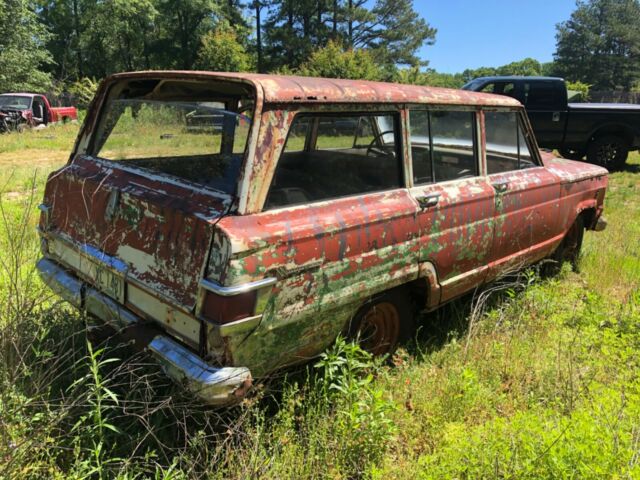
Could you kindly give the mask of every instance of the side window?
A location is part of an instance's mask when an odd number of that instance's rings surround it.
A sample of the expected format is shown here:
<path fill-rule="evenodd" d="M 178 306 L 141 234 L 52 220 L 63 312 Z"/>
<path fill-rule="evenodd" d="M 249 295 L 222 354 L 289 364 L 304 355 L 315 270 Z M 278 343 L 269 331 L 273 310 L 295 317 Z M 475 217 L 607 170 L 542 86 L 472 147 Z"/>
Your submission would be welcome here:
<path fill-rule="evenodd" d="M 494 83 L 488 83 L 479 90 L 480 92 L 487 93 L 494 93 L 496 84 Z"/>
<path fill-rule="evenodd" d="M 488 174 L 492 174 L 517 170 L 536 166 L 526 141 L 516 112 L 485 112 L 486 149 L 487 165 Z"/>
<path fill-rule="evenodd" d="M 398 117 L 393 114 L 376 115 L 368 114 L 336 115 L 315 115 L 299 114 L 293 121 L 283 152 L 278 162 L 264 209 L 270 209 L 398 188 L 403 185 L 401 158 L 396 140 L 398 136 Z"/>
<path fill-rule="evenodd" d="M 299 152 L 304 150 L 307 137 L 310 131 L 310 117 L 301 117 L 292 127 L 289 132 L 289 134 L 285 148 L 285 152 Z"/>
<path fill-rule="evenodd" d="M 516 91 L 515 84 L 512 82 L 497 82 L 493 83 L 490 83 L 484 86 L 480 91 L 486 93 L 491 93 L 504 95 L 508 96 L 515 97 Z"/>
<path fill-rule="evenodd" d="M 429 122 L 429 112 L 425 110 L 412 110 L 410 113 L 410 129 L 411 149 L 413 172 L 414 184 L 419 185 L 433 182 L 433 174 Z"/>
<path fill-rule="evenodd" d="M 530 109 L 541 110 L 557 108 L 562 102 L 560 91 L 558 87 L 554 82 L 548 81 L 537 81 L 524 84 L 525 105 Z"/>
<path fill-rule="evenodd" d="M 415 185 L 453 180 L 472 177 L 478 174 L 475 143 L 475 114 L 471 112 L 457 111 L 437 111 L 415 110 L 410 112 L 411 148 L 414 181 Z"/>
<path fill-rule="evenodd" d="M 433 180 L 439 182 L 476 176 L 478 174 L 475 143 L 475 116 L 474 112 L 456 111 L 431 111 L 430 116 L 430 123 L 432 146 Z"/>

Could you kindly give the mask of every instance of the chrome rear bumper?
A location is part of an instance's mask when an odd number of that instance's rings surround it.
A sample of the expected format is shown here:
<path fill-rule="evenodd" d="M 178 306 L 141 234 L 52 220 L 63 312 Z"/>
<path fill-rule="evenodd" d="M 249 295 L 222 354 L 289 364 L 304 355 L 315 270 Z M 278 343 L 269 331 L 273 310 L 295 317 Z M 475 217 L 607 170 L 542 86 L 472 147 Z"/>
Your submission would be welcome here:
<path fill-rule="evenodd" d="M 223 406 L 239 402 L 251 387 L 252 379 L 249 369 L 242 367 L 227 367 L 217 368 L 210 365 L 188 349 L 165 335 L 158 335 L 148 344 L 147 348 L 171 379 L 181 384 L 204 402 L 216 406 Z M 51 289 L 71 304 L 118 330 L 133 326 L 141 323 L 141 319 L 136 315 L 115 301 L 80 280 L 53 261 L 43 257 L 36 265 L 41 278 Z"/>

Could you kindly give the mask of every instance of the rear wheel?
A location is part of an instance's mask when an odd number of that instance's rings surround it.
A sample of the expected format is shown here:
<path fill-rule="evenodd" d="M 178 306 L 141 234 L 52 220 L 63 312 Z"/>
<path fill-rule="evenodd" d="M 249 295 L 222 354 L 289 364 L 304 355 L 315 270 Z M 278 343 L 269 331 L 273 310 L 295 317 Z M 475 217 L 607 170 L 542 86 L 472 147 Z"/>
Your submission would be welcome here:
<path fill-rule="evenodd" d="M 611 170 L 620 169 L 625 163 L 628 155 L 629 147 L 628 142 L 624 139 L 616 135 L 606 135 L 596 138 L 589 144 L 587 154 L 587 160 L 591 163 L 599 165 Z"/>
<path fill-rule="evenodd" d="M 349 337 L 357 340 L 364 350 L 376 356 L 380 356 L 393 353 L 400 342 L 406 340 L 411 334 L 414 328 L 415 321 L 409 296 L 404 290 L 393 290 L 375 297 L 366 303 L 358 312 L 352 320 L 349 330 Z"/>

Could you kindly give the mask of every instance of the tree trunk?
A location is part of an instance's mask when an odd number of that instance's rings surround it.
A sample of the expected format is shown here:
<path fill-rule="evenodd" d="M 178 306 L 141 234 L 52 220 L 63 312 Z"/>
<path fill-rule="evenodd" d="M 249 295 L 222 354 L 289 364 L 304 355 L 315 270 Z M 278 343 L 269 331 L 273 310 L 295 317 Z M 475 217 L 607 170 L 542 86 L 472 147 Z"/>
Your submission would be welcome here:
<path fill-rule="evenodd" d="M 77 45 L 76 44 L 77 67 L 78 79 L 84 77 L 83 67 L 82 52 L 81 40 L 80 35 L 80 24 L 79 22 L 80 14 L 78 6 L 78 0 L 73 0 L 73 6 L 74 26 L 75 34 Z"/>
<path fill-rule="evenodd" d="M 260 0 L 256 0 L 254 4 L 255 8 L 256 20 L 256 30 L 257 52 L 257 69 L 259 73 L 263 72 L 262 44 L 261 29 L 261 11 L 262 5 Z"/>

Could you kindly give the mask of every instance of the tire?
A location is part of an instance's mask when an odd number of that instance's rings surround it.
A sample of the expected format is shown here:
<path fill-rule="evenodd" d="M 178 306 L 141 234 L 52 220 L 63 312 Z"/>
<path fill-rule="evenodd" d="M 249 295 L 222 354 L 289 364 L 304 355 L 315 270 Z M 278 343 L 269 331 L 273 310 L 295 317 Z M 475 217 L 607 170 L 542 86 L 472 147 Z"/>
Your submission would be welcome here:
<path fill-rule="evenodd" d="M 613 170 L 621 168 L 625 164 L 629 150 L 629 146 L 627 140 L 615 135 L 604 135 L 594 139 L 588 146 L 587 155 L 587 160 L 591 163 Z"/>
<path fill-rule="evenodd" d="M 376 356 L 391 355 L 396 349 L 399 343 L 408 339 L 414 331 L 415 321 L 412 305 L 408 293 L 401 289 L 395 289 L 374 297 L 362 306 L 350 323 L 348 331 L 348 338 L 356 340 L 364 350 Z"/>
<path fill-rule="evenodd" d="M 562 149 L 558 151 L 562 157 L 566 159 L 574 160 L 578 161 L 583 159 L 585 155 L 585 152 L 571 149 Z"/>
<path fill-rule="evenodd" d="M 579 271 L 579 263 L 580 253 L 583 241 L 584 233 L 584 218 L 580 214 L 567 232 L 561 243 L 549 259 L 549 267 L 546 273 L 551 274 L 557 274 L 560 270 L 564 261 L 569 261 L 574 271 Z"/>

